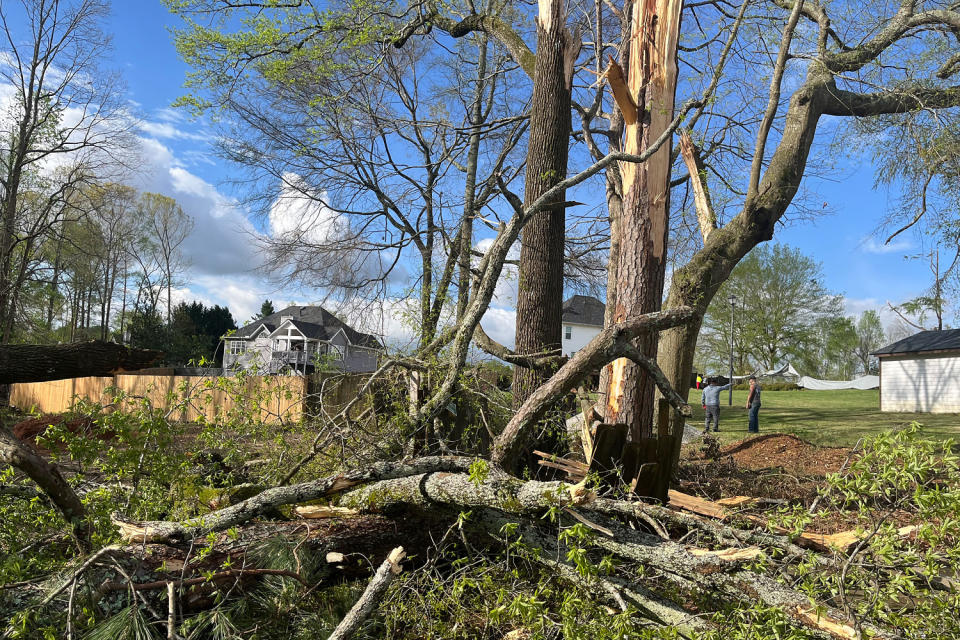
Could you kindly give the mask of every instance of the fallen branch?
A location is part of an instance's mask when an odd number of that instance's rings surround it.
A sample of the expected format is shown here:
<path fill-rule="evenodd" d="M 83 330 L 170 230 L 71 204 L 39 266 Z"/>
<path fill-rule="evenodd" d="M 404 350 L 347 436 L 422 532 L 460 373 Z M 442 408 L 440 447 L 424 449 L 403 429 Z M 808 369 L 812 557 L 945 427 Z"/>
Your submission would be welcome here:
<path fill-rule="evenodd" d="M 24 473 L 34 481 L 56 507 L 70 526 L 82 548 L 89 548 L 90 529 L 86 520 L 86 510 L 73 488 L 69 485 L 56 466 L 52 465 L 29 449 L 5 427 L 0 426 L 0 462 L 11 465 Z"/>
<path fill-rule="evenodd" d="M 115 553 L 123 553 L 124 551 L 122 547 L 114 545 L 110 545 L 99 550 L 82 563 L 80 567 L 75 571 L 71 575 L 66 581 L 48 595 L 40 605 L 45 606 L 51 602 L 61 593 L 76 582 L 85 570 L 91 566 L 104 556 Z"/>
<path fill-rule="evenodd" d="M 402 571 L 400 563 L 405 556 L 404 547 L 397 547 L 391 552 L 378 569 L 362 595 L 328 638 L 328 640 L 345 640 L 353 635 L 360 625 L 372 612 L 394 577 Z"/>
<path fill-rule="evenodd" d="M 591 521 L 595 529 L 604 528 L 604 535 L 593 536 L 593 546 L 614 555 L 657 570 L 682 591 L 702 591 L 740 600 L 745 598 L 781 609 L 798 624 L 814 631 L 818 637 L 854 638 L 847 635 L 843 614 L 818 603 L 811 605 L 809 596 L 779 583 L 770 577 L 742 569 L 741 565 L 756 558 L 757 550 L 692 551 L 675 542 L 631 529 L 614 518 L 602 517 Z M 477 518 L 476 524 L 493 532 L 498 531 L 496 524 L 508 516 L 538 516 L 548 508 L 573 504 L 568 487 L 556 482 L 519 481 L 513 478 L 492 478 L 476 484 L 463 474 L 431 473 L 374 483 L 346 493 L 340 502 L 361 510 L 432 509 L 448 507 L 451 511 L 478 508 L 495 515 Z M 896 634 L 878 628 L 865 626 L 876 638 L 891 638 Z M 590 510 L 599 500 L 590 499 L 579 504 L 580 510 Z M 532 547 L 544 548 L 540 537 L 523 540 Z M 524 536 L 532 535 L 527 528 L 522 528 Z"/>
<path fill-rule="evenodd" d="M 129 520 L 117 513 L 111 515 L 112 522 L 119 528 L 124 539 L 129 542 L 164 542 L 187 539 L 226 529 L 243 523 L 283 505 L 307 502 L 331 495 L 365 483 L 401 478 L 431 472 L 461 472 L 468 471 L 473 458 L 433 456 L 421 458 L 406 462 L 386 462 L 374 463 L 364 470 L 350 471 L 295 485 L 274 487 L 236 504 L 184 522 L 156 521 L 141 522 Z"/>
<path fill-rule="evenodd" d="M 98 589 L 100 595 L 113 591 L 122 591 L 130 588 L 136 591 L 145 591 L 165 589 L 171 584 L 178 588 L 213 582 L 221 582 L 248 576 L 265 575 L 276 575 L 294 578 L 306 586 L 307 584 L 303 577 L 298 573 L 290 570 L 249 568 L 229 570 L 215 573 L 209 576 L 196 577 L 171 581 L 164 580 L 142 583 L 134 583 L 128 584 L 123 582 L 113 581 L 104 582 Z"/>

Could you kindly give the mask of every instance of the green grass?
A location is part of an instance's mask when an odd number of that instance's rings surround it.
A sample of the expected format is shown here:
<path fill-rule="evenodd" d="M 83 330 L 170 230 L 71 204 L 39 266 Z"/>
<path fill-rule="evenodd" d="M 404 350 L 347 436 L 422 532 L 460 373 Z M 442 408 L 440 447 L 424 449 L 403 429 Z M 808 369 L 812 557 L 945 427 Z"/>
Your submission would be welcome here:
<path fill-rule="evenodd" d="M 900 427 L 914 421 L 922 423 L 926 436 L 936 439 L 954 438 L 960 440 L 960 414 L 899 413 L 879 412 L 879 390 L 795 391 L 764 391 L 762 396 L 763 404 L 759 414 L 760 433 L 789 433 L 820 446 L 851 446 L 861 438 Z M 722 442 L 736 441 L 747 436 L 748 416 L 745 404 L 748 391 L 733 391 L 733 406 L 727 406 L 728 391 L 721 392 L 720 427 L 720 438 Z M 691 388 L 689 397 L 694 412 L 689 424 L 703 427 L 704 413 L 699 403 L 700 392 Z"/>

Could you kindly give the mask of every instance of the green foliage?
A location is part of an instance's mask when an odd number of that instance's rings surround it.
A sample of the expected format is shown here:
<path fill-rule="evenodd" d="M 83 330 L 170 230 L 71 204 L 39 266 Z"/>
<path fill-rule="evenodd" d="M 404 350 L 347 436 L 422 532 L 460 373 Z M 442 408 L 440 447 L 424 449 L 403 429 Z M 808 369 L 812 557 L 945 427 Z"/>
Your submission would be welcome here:
<path fill-rule="evenodd" d="M 730 352 L 730 325 L 733 311 L 735 371 L 742 373 L 758 368 L 771 369 L 787 360 L 795 360 L 807 367 L 804 371 L 814 371 L 820 364 L 807 356 L 811 353 L 822 354 L 823 337 L 818 329 L 821 321 L 841 315 L 840 298 L 825 289 L 820 265 L 812 259 L 785 245 L 757 246 L 739 263 L 714 297 L 708 309 L 698 345 L 697 361 L 706 365 L 708 370 L 726 371 Z M 736 298 L 736 310 L 732 311 L 728 299 L 733 294 Z"/>
<path fill-rule="evenodd" d="M 442 551 L 443 570 L 405 573 L 398 577 L 381 607 L 383 637 L 412 640 L 416 638 L 463 639 L 482 637 L 501 637 L 516 630 L 520 637 L 532 640 L 561 637 L 588 640 L 641 639 L 646 640 L 678 638 L 676 630 L 668 628 L 645 628 L 635 610 L 613 612 L 603 607 L 587 587 L 572 585 L 534 563 L 526 562 L 517 553 L 523 546 L 514 542 L 513 552 L 499 558 L 472 557 L 462 549 L 447 549 Z"/>
<path fill-rule="evenodd" d="M 157 623 L 149 621 L 143 613 L 138 605 L 134 604 L 119 612 L 104 622 L 98 625 L 85 637 L 89 640 L 158 640 L 162 637 L 157 627 Z"/>
<path fill-rule="evenodd" d="M 345 70 L 359 59 L 372 59 L 376 54 L 371 45 L 391 39 L 394 25 L 384 19 L 390 13 L 389 4 L 364 0 L 348 0 L 324 10 L 283 3 L 266 3 L 263 9 L 230 8 L 209 0 L 164 0 L 169 9 L 183 18 L 189 26 L 175 31 L 175 43 L 178 53 L 192 69 L 185 84 L 191 93 L 180 98 L 176 104 L 189 107 L 197 114 L 207 111 L 218 113 L 230 102 L 232 90 L 243 82 L 276 86 L 297 83 L 322 86 L 325 79 Z M 315 106 L 337 97 L 318 94 L 313 97 Z M 238 59 L 251 60 L 252 64 L 236 65 Z"/>
<path fill-rule="evenodd" d="M 220 338 L 237 328 L 228 308 L 217 305 L 206 307 L 200 302 L 194 301 L 190 303 L 181 303 L 173 309 L 170 324 L 166 324 L 158 311 L 147 308 L 138 309 L 129 319 L 129 339 L 131 346 L 164 351 L 164 363 L 171 365 L 185 365 L 203 362 L 213 364 L 222 362 L 223 354 L 220 348 Z"/>
<path fill-rule="evenodd" d="M 712 620 L 719 629 L 709 631 L 699 636 L 703 640 L 765 640 L 774 638 L 778 640 L 809 640 L 817 636 L 791 625 L 784 612 L 779 609 L 755 605 L 750 607 L 734 608 L 712 615 Z"/>
<path fill-rule="evenodd" d="M 881 434 L 864 442 L 862 452 L 843 473 L 829 475 L 821 496 L 820 509 L 813 515 L 801 507 L 782 510 L 776 523 L 797 531 L 821 519 L 847 519 L 861 534 L 861 540 L 841 555 L 837 571 L 826 571 L 812 563 L 798 568 L 803 590 L 823 600 L 834 598 L 851 611 L 858 619 L 899 629 L 906 638 L 953 638 L 960 632 L 960 624 L 955 615 L 960 598 L 956 588 L 944 588 L 942 579 L 960 573 L 960 539 L 957 534 L 957 524 L 960 520 L 960 485 L 958 479 L 958 459 L 952 441 L 938 442 L 923 439 L 921 425 L 914 423 L 899 431 Z M 903 533 L 899 527 L 908 523 L 915 529 Z M 856 595 L 869 593 L 869 599 Z"/>
<path fill-rule="evenodd" d="M 861 371 L 868 375 L 875 375 L 879 373 L 879 364 L 877 358 L 870 354 L 882 347 L 886 342 L 884 330 L 878 312 L 871 310 L 867 310 L 862 313 L 856 324 L 857 343 L 855 353 L 860 365 Z"/>
<path fill-rule="evenodd" d="M 474 485 L 478 487 L 484 483 L 489 473 L 489 463 L 485 460 L 479 459 L 471 463 L 469 470 L 469 479 Z"/>

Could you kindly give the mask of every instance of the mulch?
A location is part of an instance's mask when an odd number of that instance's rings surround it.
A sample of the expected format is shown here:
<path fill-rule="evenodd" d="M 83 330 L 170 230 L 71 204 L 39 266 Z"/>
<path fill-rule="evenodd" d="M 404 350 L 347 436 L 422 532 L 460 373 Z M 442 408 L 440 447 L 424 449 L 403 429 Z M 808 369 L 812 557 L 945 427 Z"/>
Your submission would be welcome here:
<path fill-rule="evenodd" d="M 39 417 L 25 419 L 13 425 L 12 430 L 13 434 L 22 441 L 26 442 L 35 443 L 37 437 L 45 432 L 48 427 L 55 425 L 64 425 L 71 433 L 85 433 L 90 434 L 94 432 L 92 419 L 87 416 L 71 418 L 63 414 L 46 414 Z M 106 439 L 113 437 L 111 433 L 100 433 L 100 437 Z"/>
<path fill-rule="evenodd" d="M 721 455 L 731 456 L 738 466 L 748 469 L 758 470 L 772 468 L 781 468 L 789 473 L 801 475 L 822 476 L 839 471 L 850 454 L 851 449 L 842 447 L 818 447 L 795 436 L 783 434 L 766 434 L 749 438 L 721 449 Z"/>
<path fill-rule="evenodd" d="M 809 504 L 814 500 L 826 474 L 839 471 L 850 454 L 850 448 L 834 447 L 818 447 L 792 435 L 780 434 L 763 434 L 721 447 L 713 438 L 707 438 L 697 446 L 687 447 L 678 470 L 679 490 L 713 500 L 736 496 L 749 496 Z"/>

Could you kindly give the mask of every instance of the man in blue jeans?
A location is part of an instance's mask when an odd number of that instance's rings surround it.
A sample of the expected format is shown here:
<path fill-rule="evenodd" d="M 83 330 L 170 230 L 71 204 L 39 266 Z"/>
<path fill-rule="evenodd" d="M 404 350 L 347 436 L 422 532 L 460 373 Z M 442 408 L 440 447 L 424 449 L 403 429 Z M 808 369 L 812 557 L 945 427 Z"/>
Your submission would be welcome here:
<path fill-rule="evenodd" d="M 758 413 L 761 406 L 761 389 L 757 382 L 756 377 L 751 375 L 749 379 L 750 390 L 748 396 L 746 407 L 749 411 L 749 426 L 748 431 L 752 433 L 759 433 Z"/>
<path fill-rule="evenodd" d="M 707 386 L 703 389 L 701 399 L 705 414 L 705 426 L 704 433 L 709 432 L 711 423 L 713 423 L 714 431 L 719 432 L 719 396 L 721 391 L 729 389 L 732 384 L 729 383 L 720 387 L 715 378 L 707 378 Z"/>

